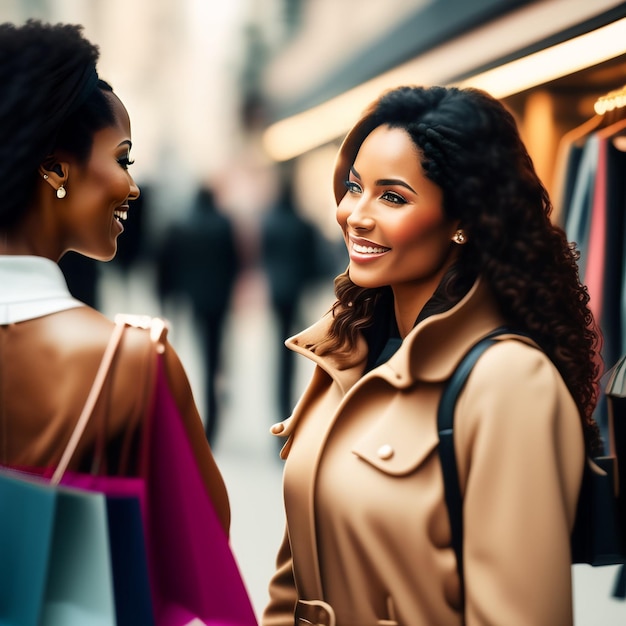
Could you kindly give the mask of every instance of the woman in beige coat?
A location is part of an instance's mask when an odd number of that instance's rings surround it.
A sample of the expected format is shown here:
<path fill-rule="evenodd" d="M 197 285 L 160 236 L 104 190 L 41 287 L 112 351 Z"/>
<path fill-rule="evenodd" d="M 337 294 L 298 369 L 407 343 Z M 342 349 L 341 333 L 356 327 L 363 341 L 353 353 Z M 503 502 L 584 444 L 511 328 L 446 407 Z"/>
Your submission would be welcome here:
<path fill-rule="evenodd" d="M 290 418 L 272 428 L 274 435 L 286 437 L 284 491 L 287 526 L 262 625 L 320 624 L 340 626 L 438 626 L 451 625 L 564 626 L 572 623 L 570 534 L 574 519 L 585 453 L 598 447 L 598 430 L 592 418 L 599 372 L 596 336 L 585 289 L 578 281 L 577 254 L 549 218 L 551 206 L 510 115 L 494 98 L 475 90 L 404 88 L 392 90 L 373 103 L 346 137 L 338 156 L 333 180 L 338 219 L 350 257 L 349 269 L 335 280 L 337 302 L 319 323 L 287 341 L 288 347 L 312 360 L 316 365 L 311 381 Z M 527 336 L 503 336 L 479 360 L 456 404 L 455 445 L 464 509 L 464 593 L 458 575 L 438 453 L 437 408 L 443 386 L 466 351 L 479 339 L 504 325 Z"/>

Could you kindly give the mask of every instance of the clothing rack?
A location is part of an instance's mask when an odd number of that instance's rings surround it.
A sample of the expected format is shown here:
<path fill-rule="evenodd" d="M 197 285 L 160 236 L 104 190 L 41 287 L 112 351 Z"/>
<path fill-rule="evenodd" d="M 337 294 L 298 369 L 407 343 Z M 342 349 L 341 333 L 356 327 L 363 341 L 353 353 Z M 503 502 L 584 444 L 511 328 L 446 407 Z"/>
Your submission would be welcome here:
<path fill-rule="evenodd" d="M 626 243 L 623 237 L 625 222 L 623 206 L 626 201 L 626 190 L 621 183 L 626 166 L 626 146 L 622 145 L 626 137 L 626 84 L 599 97 L 594 106 L 596 115 L 565 135 L 560 146 L 560 170 L 558 210 L 554 219 L 564 228 L 569 241 L 575 241 L 581 254 L 578 264 L 581 280 L 586 284 L 590 298 L 589 306 L 604 335 L 602 354 L 605 364 L 611 367 L 626 351 L 626 313 L 622 304 L 626 297 Z M 608 417 L 603 414 L 598 420 L 603 425 Z M 599 407 L 604 413 L 604 404 Z"/>
<path fill-rule="evenodd" d="M 599 115 L 603 115 L 607 112 L 626 106 L 626 85 L 619 89 L 611 91 L 597 99 L 594 105 L 595 112 Z"/>

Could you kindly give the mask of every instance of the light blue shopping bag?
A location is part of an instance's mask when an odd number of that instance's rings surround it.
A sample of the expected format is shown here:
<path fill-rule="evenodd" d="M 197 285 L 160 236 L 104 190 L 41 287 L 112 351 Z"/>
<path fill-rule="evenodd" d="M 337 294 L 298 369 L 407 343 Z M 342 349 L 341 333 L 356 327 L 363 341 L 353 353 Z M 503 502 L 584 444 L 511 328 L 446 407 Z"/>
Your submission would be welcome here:
<path fill-rule="evenodd" d="M 108 533 L 106 500 L 104 495 L 50 484 L 47 480 L 0 468 L 0 626 L 116 626 L 115 611 Z"/>

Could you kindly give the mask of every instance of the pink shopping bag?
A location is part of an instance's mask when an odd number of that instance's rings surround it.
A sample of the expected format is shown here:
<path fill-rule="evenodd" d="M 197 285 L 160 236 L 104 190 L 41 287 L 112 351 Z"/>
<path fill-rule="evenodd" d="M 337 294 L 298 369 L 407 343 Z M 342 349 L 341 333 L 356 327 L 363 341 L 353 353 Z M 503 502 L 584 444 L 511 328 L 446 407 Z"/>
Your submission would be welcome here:
<path fill-rule="evenodd" d="M 246 588 L 226 535 L 220 523 L 205 487 L 181 418 L 169 388 L 161 355 L 158 359 L 153 409 L 147 437 L 146 492 L 146 530 L 150 576 L 153 585 L 157 626 L 183 626 L 201 624 L 216 626 L 256 626 L 257 622 Z"/>

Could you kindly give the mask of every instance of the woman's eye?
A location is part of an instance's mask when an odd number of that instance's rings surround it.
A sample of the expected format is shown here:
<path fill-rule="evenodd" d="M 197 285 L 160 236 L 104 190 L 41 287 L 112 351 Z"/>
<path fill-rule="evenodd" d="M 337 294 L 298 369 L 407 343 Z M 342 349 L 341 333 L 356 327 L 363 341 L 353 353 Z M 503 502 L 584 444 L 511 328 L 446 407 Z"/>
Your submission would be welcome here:
<path fill-rule="evenodd" d="M 134 163 L 134 160 L 131 160 L 129 155 L 125 155 L 117 160 L 118 164 L 125 169 L 129 169 L 127 168 Z"/>
<path fill-rule="evenodd" d="M 394 192 L 388 191 L 382 194 L 381 199 L 385 200 L 391 203 L 398 204 L 406 204 L 406 199 L 400 195 Z"/>
<path fill-rule="evenodd" d="M 348 191 L 354 193 L 360 193 L 362 190 L 359 184 L 353 181 L 347 180 L 346 179 L 345 184 L 345 185 Z"/>

